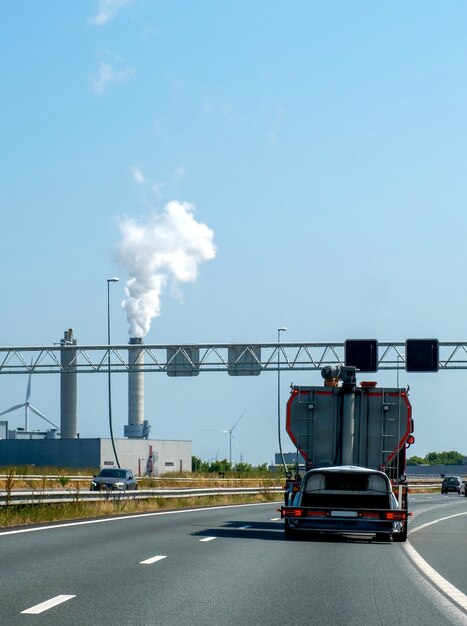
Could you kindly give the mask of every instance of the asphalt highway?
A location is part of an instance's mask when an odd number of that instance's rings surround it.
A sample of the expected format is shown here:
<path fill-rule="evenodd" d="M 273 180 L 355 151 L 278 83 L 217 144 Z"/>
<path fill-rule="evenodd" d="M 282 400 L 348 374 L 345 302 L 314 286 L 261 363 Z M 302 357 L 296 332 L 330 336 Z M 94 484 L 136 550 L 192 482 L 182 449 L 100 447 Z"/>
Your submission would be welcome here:
<path fill-rule="evenodd" d="M 276 505 L 264 504 L 151 514 L 23 529 L 0 531 L 0 624 L 119 626 L 123 625 L 264 626 L 299 624 L 346 626 L 438 626 L 446 624 L 467 624 L 467 497 L 435 495 L 414 495 L 408 542 L 387 544 L 358 539 L 323 536 L 317 540 L 285 540 Z"/>

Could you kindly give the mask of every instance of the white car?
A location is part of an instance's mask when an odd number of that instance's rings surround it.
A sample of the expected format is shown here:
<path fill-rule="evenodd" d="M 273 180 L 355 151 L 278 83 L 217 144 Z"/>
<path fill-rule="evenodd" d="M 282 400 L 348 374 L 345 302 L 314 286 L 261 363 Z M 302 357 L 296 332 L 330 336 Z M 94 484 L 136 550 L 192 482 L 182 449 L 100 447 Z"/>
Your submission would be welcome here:
<path fill-rule="evenodd" d="M 387 475 L 381 471 L 354 466 L 336 466 L 309 470 L 302 478 L 299 489 L 292 498 L 286 499 L 287 504 L 281 508 L 281 516 L 285 522 L 285 535 L 290 538 L 300 531 L 348 534 L 370 534 L 375 536 L 376 540 L 389 541 L 392 535 L 393 541 L 406 541 L 407 535 L 408 499 L 406 487 L 402 484 L 397 487 L 402 490 L 403 506 L 400 508 Z"/>

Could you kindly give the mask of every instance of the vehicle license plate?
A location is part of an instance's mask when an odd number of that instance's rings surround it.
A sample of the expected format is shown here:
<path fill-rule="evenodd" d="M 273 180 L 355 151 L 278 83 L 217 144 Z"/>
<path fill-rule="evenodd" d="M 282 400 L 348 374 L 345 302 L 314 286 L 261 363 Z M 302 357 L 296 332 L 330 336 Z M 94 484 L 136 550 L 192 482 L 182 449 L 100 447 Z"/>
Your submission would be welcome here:
<path fill-rule="evenodd" d="M 357 511 L 331 511 L 330 515 L 332 516 L 339 517 L 357 517 L 358 515 Z"/>

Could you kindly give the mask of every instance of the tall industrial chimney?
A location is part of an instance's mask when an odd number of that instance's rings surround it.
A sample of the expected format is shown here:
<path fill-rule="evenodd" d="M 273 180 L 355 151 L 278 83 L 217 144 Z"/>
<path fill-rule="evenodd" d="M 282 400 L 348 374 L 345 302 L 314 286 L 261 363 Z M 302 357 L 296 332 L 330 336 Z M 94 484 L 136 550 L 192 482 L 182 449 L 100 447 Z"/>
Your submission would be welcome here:
<path fill-rule="evenodd" d="M 144 371 L 141 369 L 144 364 L 144 351 L 141 347 L 143 340 L 139 338 L 130 338 L 128 353 L 129 370 L 128 381 L 128 424 L 124 428 L 124 436 L 130 438 L 142 439 L 148 437 L 150 429 L 148 422 L 144 418 Z"/>
<path fill-rule="evenodd" d="M 61 341 L 60 361 L 61 365 L 60 386 L 60 416 L 61 438 L 77 438 L 77 382 L 76 359 L 77 352 L 76 345 L 76 339 L 73 338 L 73 328 L 64 332 L 64 337 Z"/>

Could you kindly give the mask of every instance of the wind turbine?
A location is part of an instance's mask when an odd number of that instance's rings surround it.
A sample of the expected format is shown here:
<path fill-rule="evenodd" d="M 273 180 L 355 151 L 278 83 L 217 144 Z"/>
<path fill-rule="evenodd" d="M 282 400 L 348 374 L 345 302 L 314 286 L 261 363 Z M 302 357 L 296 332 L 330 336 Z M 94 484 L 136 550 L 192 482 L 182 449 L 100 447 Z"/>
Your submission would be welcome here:
<path fill-rule="evenodd" d="M 232 439 L 236 440 L 235 439 L 234 435 L 233 437 L 233 432 L 236 427 L 243 416 L 246 412 L 246 408 L 238 418 L 234 425 L 228 430 L 224 430 L 220 432 L 229 433 L 229 459 L 230 465 L 232 468 Z"/>
<path fill-rule="evenodd" d="M 30 372 L 27 386 L 25 402 L 24 403 L 15 405 L 0 413 L 0 417 L 1 416 L 19 409 L 25 407 L 25 430 L 28 431 L 29 429 L 29 410 L 35 414 L 40 417 L 51 425 L 58 430 L 60 430 L 59 427 L 52 422 L 42 413 L 29 402 L 29 400 L 31 393 L 31 380 L 32 372 Z"/>
<path fill-rule="evenodd" d="M 212 458 L 208 459 L 208 463 L 215 460 L 217 463 L 219 454 L 219 447 L 217 450 L 216 456 Z"/>

